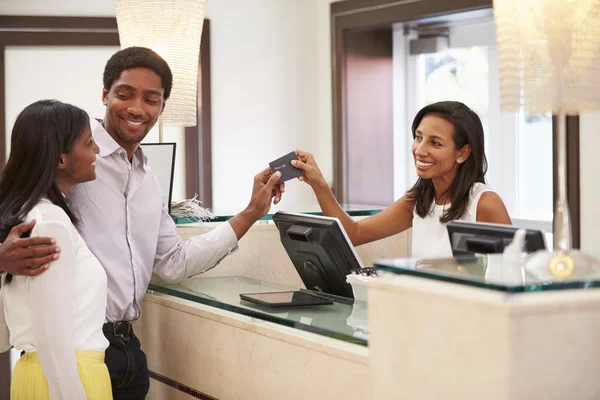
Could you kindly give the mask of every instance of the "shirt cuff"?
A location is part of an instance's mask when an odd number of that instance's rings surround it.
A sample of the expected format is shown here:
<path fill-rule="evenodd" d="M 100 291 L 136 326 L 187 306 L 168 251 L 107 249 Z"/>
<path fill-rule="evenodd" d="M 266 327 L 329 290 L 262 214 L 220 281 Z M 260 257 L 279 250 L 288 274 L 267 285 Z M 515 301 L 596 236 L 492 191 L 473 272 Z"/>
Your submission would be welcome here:
<path fill-rule="evenodd" d="M 227 249 L 227 253 L 230 254 L 236 250 L 238 246 L 238 240 L 234 230 L 231 226 L 229 222 L 227 222 L 219 226 L 212 231 L 213 239 L 218 243 L 223 243 L 223 246 Z"/>

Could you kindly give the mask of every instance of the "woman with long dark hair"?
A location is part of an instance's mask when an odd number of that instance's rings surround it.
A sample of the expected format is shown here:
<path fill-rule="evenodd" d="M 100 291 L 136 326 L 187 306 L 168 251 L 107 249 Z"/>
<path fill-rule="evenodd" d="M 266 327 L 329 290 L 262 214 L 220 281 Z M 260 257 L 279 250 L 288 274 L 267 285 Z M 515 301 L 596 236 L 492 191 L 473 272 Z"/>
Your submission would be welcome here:
<path fill-rule="evenodd" d="M 342 223 L 350 239 L 355 246 L 384 238 L 404 231 L 412 227 L 412 257 L 452 257 L 452 252 L 445 225 L 451 221 L 482 222 L 512 224 L 501 197 L 485 185 L 487 162 L 485 154 L 483 126 L 477 114 L 461 102 L 445 101 L 426 106 L 417 113 L 412 124 L 412 152 L 418 176 L 417 182 L 404 196 L 376 215 L 357 221 L 348 216 L 339 205 L 321 173 L 312 154 L 297 150 L 299 161 L 291 161 L 294 166 L 304 171 L 304 175 L 299 178 L 311 186 L 325 215 L 337 217 Z"/>
<path fill-rule="evenodd" d="M 112 399 L 110 378 L 104 360 L 104 353 L 109 344 L 101 330 L 105 315 L 107 292 L 107 279 L 104 269 L 88 248 L 76 229 L 77 219 L 70 209 L 65 199 L 72 185 L 96 179 L 95 158 L 99 150 L 93 139 L 87 114 L 77 107 L 54 100 L 42 100 L 29 105 L 18 115 L 12 132 L 10 157 L 0 177 L 0 241 L 4 241 L 13 227 L 25 221 L 37 220 L 29 235 L 55 238 L 61 250 L 60 257 L 51 263 L 46 271 L 35 277 L 2 275 L 0 290 L 0 352 L 12 347 L 25 352 L 16 364 L 11 380 L 11 399 Z"/>

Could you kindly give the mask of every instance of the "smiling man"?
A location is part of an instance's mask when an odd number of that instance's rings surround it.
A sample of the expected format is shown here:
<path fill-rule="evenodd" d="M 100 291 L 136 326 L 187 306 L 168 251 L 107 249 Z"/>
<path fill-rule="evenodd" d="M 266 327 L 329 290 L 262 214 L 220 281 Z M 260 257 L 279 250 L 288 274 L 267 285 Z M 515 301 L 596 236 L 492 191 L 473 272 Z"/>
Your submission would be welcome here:
<path fill-rule="evenodd" d="M 144 54 L 137 54 L 140 48 L 133 47 L 123 51 L 127 53 L 116 53 L 111 60 L 120 56 L 119 62 L 108 62 L 104 73 L 102 99 L 103 103 L 106 107 L 106 113 L 102 124 L 110 136 L 126 150 L 130 159 L 140 143 L 155 124 L 163 111 L 170 94 L 172 85 L 172 77 L 171 72 L 167 64 L 154 59 L 144 60 Z M 128 69 L 122 69 L 128 66 L 133 67 Z"/>
<path fill-rule="evenodd" d="M 210 269 L 237 246 L 239 240 L 258 219 L 267 214 L 272 203 L 279 203 L 284 187 L 276 183 L 282 175 L 267 168 L 255 176 L 251 197 L 247 207 L 227 222 L 208 233 L 182 241 L 168 212 L 157 179 L 149 168 L 140 143 L 155 124 L 165 107 L 170 94 L 173 80 L 170 68 L 158 54 L 147 48 L 131 47 L 115 53 L 107 62 L 103 77 L 102 101 L 106 108 L 105 117 L 99 122 L 92 121 L 93 136 L 100 149 L 96 162 L 96 180 L 73 186 L 68 196 L 69 205 L 79 219 L 77 227 L 89 248 L 106 270 L 108 293 L 106 315 L 103 331 L 110 344 L 105 353 L 105 362 L 109 371 L 114 399 L 144 399 L 149 389 L 149 376 L 146 358 L 130 324 L 141 316 L 140 302 L 147 289 L 153 272 L 168 282 L 177 282 Z M 60 252 L 52 238 L 22 239 L 22 235 L 33 227 L 34 222 L 16 226 L 0 246 L 0 271 L 7 271 L 13 274 L 33 276 L 50 268 Z M 37 272 L 27 267 L 40 265 Z M 86 325 L 90 321 L 78 321 L 79 325 Z"/>
<path fill-rule="evenodd" d="M 172 86 L 172 75 L 169 66 L 157 53 L 145 48 L 133 47 L 119 51 L 110 58 L 106 65 L 103 78 L 102 100 L 106 108 L 104 119 L 93 127 L 93 136 L 100 148 L 96 163 L 97 180 L 74 186 L 69 195 L 69 201 L 80 220 L 79 229 L 88 246 L 104 267 L 108 277 L 108 292 L 106 320 L 103 330 L 110 344 L 104 356 L 111 378 L 114 399 L 144 399 L 148 391 L 149 381 L 146 358 L 130 324 L 141 316 L 140 302 L 147 289 L 152 272 L 169 282 L 177 282 L 210 269 L 237 246 L 238 241 L 247 231 L 253 223 L 269 211 L 272 200 L 276 203 L 280 200 L 283 187 L 276 184 L 280 174 L 272 174 L 268 168 L 256 175 L 250 201 L 247 207 L 232 219 L 207 234 L 194 237 L 184 241 L 177 235 L 175 224 L 166 209 L 158 182 L 147 165 L 143 150 L 139 145 L 154 125 L 165 108 Z"/>

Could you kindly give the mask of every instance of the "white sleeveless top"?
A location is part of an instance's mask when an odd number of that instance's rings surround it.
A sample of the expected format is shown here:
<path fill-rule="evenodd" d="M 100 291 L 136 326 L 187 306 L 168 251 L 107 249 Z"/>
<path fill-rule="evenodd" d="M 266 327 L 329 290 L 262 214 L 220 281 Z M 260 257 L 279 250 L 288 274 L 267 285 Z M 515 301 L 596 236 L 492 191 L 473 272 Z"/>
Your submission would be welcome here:
<path fill-rule="evenodd" d="M 453 257 L 446 226 L 447 224 L 439 221 L 445 210 L 449 208 L 451 204 L 439 205 L 435 204 L 431 211 L 425 218 L 421 218 L 416 212 L 416 206 L 413 212 L 412 233 L 412 258 Z M 467 222 L 476 222 L 477 207 L 481 196 L 484 192 L 494 192 L 484 184 L 477 182 L 472 187 L 467 207 L 464 214 L 457 220 Z"/>

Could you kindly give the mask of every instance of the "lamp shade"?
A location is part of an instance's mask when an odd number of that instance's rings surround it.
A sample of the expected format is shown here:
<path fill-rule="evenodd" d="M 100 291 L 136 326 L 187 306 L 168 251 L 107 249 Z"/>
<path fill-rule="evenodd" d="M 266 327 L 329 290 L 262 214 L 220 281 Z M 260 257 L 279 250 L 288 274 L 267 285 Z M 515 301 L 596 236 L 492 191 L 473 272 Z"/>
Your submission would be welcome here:
<path fill-rule="evenodd" d="M 576 115 L 581 111 L 596 111 L 600 109 L 600 0 L 494 0 L 494 12 L 499 58 L 501 110 L 516 112 L 522 107 L 528 112 L 537 113 L 549 112 Z"/>
<path fill-rule="evenodd" d="M 193 126 L 197 124 L 197 103 L 198 71 L 201 36 L 204 18 L 204 11 L 206 0 L 115 0 L 118 29 L 121 47 L 125 48 L 135 46 L 151 48 L 164 58 L 171 68 L 173 75 L 173 84 L 172 91 L 162 116 L 165 125 Z"/>

